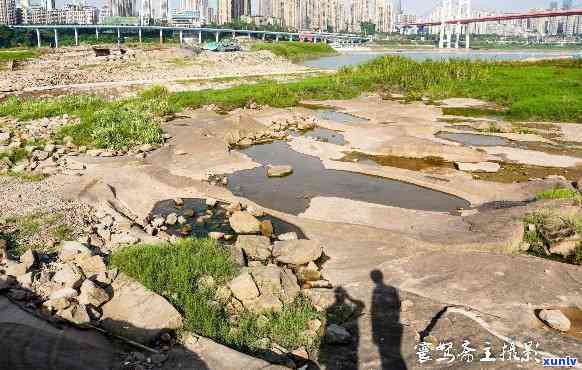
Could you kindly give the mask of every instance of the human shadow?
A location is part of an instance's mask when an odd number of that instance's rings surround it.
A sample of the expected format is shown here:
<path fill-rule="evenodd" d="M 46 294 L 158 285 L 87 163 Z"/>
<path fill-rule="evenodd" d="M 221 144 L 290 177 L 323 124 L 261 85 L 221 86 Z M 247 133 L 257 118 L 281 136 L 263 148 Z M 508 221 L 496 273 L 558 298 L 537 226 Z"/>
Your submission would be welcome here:
<path fill-rule="evenodd" d="M 359 362 L 358 354 L 360 339 L 359 319 L 363 313 L 365 305 L 362 301 L 352 298 L 343 287 L 337 287 L 334 292 L 334 302 L 326 311 L 326 321 L 328 325 L 333 324 L 339 325 L 345 328 L 351 335 L 350 339 L 339 342 L 331 342 L 329 338 L 324 338 L 321 345 L 319 353 L 319 363 L 327 369 L 357 369 Z"/>
<path fill-rule="evenodd" d="M 382 272 L 378 270 L 374 270 L 369 274 L 375 285 L 372 296 L 371 316 L 373 341 L 377 347 L 379 352 L 382 370 L 395 370 L 408 369 L 401 355 L 401 347 L 403 330 L 400 321 L 400 299 L 399 294 L 396 288 L 385 284 Z"/>

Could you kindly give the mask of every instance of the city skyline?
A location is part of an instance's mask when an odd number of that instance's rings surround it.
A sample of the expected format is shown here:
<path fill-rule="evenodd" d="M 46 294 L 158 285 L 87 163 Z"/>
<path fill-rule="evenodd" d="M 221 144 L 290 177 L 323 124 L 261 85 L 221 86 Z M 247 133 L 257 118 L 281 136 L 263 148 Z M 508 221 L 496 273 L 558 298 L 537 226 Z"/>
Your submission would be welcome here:
<path fill-rule="evenodd" d="M 551 0 L 528 0 L 520 1 L 519 4 L 505 0 L 473 0 L 473 8 L 494 11 L 494 10 L 503 11 L 518 11 L 527 10 L 533 8 L 548 8 Z M 419 15 L 426 15 L 437 5 L 438 1 L 428 0 L 402 0 L 403 12 Z M 100 7 L 104 4 L 104 0 L 86 0 L 87 4 Z M 170 0 L 170 8 L 178 8 L 181 0 Z M 56 0 L 57 7 L 63 6 L 65 3 L 72 2 L 72 0 Z M 208 0 L 209 6 L 216 8 L 217 0 Z M 253 9 L 257 9 L 258 0 L 252 0 Z M 582 6 L 582 1 L 573 1 L 577 7 Z"/>

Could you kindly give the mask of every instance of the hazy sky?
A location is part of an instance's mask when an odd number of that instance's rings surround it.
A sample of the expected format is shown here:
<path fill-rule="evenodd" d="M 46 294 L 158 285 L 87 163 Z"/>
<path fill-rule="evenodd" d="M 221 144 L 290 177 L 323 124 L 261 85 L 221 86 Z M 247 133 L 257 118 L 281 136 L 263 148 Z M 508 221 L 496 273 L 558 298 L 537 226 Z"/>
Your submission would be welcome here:
<path fill-rule="evenodd" d="M 487 10 L 502 10 L 506 11 L 515 10 L 524 10 L 536 7 L 548 7 L 551 0 L 473 0 L 473 8 Z M 403 9 L 408 13 L 423 15 L 427 13 L 437 4 L 439 0 L 401 0 L 402 2 Z M 104 0 L 86 0 L 90 4 L 100 6 L 104 3 Z M 171 7 L 176 7 L 180 0 L 170 0 Z M 57 0 L 57 6 L 61 5 L 65 2 L 69 2 L 69 0 Z M 209 0 L 210 6 L 215 6 L 217 0 Z M 582 0 L 580 0 L 581 6 L 582 4 Z"/>

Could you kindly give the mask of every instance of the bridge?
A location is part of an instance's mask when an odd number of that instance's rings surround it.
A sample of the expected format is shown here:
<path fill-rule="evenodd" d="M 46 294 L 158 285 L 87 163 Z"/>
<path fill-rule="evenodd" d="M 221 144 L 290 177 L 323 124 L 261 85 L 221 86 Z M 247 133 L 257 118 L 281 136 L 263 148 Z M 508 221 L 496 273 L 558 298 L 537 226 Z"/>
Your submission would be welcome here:
<path fill-rule="evenodd" d="M 339 42 L 351 44 L 362 43 L 370 40 L 370 38 L 354 34 L 347 34 L 320 32 L 286 32 L 233 29 L 209 28 L 202 27 L 198 28 L 186 27 L 154 26 L 122 25 L 16 25 L 11 27 L 17 29 L 26 29 L 36 31 L 37 41 L 38 47 L 42 47 L 40 33 L 41 30 L 51 30 L 54 35 L 54 44 L 57 48 L 59 44 L 58 32 L 61 30 L 73 30 L 75 35 L 75 44 L 79 46 L 79 29 L 95 29 L 96 39 L 99 39 L 99 33 L 105 30 L 110 30 L 117 31 L 118 41 L 121 37 L 123 32 L 130 32 L 135 33 L 137 31 L 140 44 L 142 41 L 142 31 L 147 30 L 152 31 L 159 31 L 160 44 L 164 42 L 164 32 L 179 32 L 180 45 L 184 44 L 184 33 L 196 34 L 199 43 L 201 44 L 203 39 L 203 34 L 213 34 L 217 43 L 222 35 L 228 34 L 234 37 L 238 34 L 259 38 L 265 40 L 269 39 L 277 42 L 281 40 L 315 42 Z"/>
<path fill-rule="evenodd" d="M 462 33 L 465 32 L 465 47 L 470 48 L 470 25 L 475 23 L 498 22 L 513 20 L 542 18 L 563 17 L 582 15 L 582 9 L 552 10 L 529 12 L 501 13 L 502 14 L 479 17 L 471 17 L 470 4 L 470 0 L 459 0 L 459 9 L 456 17 L 452 17 L 452 0 L 442 0 L 443 11 L 441 13 L 442 16 L 440 21 L 431 21 L 407 23 L 400 26 L 403 31 L 407 28 L 416 27 L 421 29 L 425 27 L 440 26 L 439 48 L 452 47 L 452 33 L 454 32 L 457 37 L 455 48 L 459 48 L 459 41 Z"/>

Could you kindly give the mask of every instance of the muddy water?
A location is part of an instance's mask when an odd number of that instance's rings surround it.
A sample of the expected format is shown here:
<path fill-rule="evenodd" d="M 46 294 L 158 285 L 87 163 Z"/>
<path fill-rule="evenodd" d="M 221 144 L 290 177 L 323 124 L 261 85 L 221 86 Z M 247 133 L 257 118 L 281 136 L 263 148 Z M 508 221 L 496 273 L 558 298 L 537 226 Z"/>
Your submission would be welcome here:
<path fill-rule="evenodd" d="M 378 204 L 412 209 L 449 212 L 462 208 L 467 208 L 471 205 L 461 198 L 407 183 L 362 174 L 325 169 L 321 161 L 317 158 L 296 152 L 285 142 L 278 141 L 273 143 L 254 146 L 241 151 L 262 165 L 291 165 L 294 169 L 293 175 L 282 178 L 267 178 L 265 166 L 237 172 L 229 176 L 229 188 L 234 194 L 248 198 L 263 206 L 292 214 L 299 214 L 307 209 L 311 198 L 318 196 L 339 197 Z"/>
<path fill-rule="evenodd" d="M 351 162 L 356 162 L 364 164 L 376 164 L 382 166 L 401 168 L 416 171 L 420 171 L 437 167 L 440 168 L 448 168 L 455 169 L 454 163 L 445 161 L 443 158 L 437 157 L 411 158 L 385 155 L 380 156 L 376 155 L 370 155 L 355 151 L 346 154 L 341 160 Z"/>
<path fill-rule="evenodd" d="M 510 145 L 511 141 L 507 139 L 500 137 L 488 135 L 475 134 L 471 133 L 459 133 L 443 132 L 439 132 L 434 136 L 451 141 L 457 142 L 465 145 L 474 146 L 506 146 Z"/>

